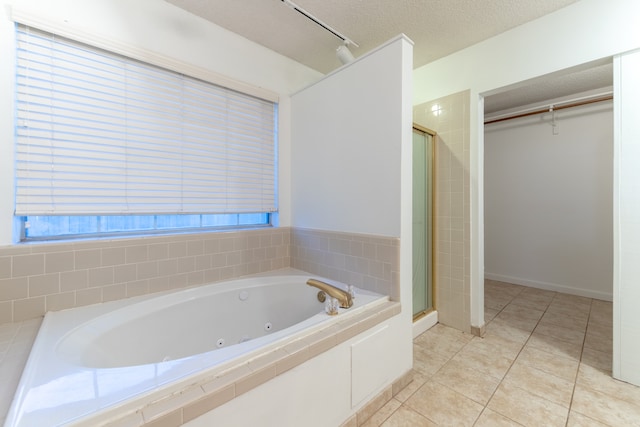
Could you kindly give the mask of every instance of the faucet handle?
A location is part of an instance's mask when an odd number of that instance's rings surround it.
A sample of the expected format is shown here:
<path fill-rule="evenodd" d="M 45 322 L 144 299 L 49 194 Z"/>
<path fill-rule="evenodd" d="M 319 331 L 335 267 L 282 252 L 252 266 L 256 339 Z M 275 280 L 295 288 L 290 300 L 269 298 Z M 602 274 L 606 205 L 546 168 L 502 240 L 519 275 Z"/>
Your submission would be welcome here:
<path fill-rule="evenodd" d="M 352 299 L 355 299 L 356 297 L 356 289 L 354 285 L 348 284 L 347 287 L 347 291 L 350 295 Z"/>
<path fill-rule="evenodd" d="M 337 299 L 333 297 L 329 297 L 326 301 L 325 306 L 325 312 L 329 315 L 333 316 L 338 314 L 338 311 L 339 303 Z"/>

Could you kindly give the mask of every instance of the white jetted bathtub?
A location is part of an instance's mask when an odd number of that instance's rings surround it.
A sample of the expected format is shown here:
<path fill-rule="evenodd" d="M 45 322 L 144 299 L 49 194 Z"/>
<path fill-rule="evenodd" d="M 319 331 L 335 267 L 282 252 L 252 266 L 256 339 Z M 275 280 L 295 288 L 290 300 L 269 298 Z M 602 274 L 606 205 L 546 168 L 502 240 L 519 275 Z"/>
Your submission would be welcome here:
<path fill-rule="evenodd" d="M 204 378 L 215 378 L 217 374 L 267 351 L 272 351 L 313 331 L 324 329 L 333 322 L 340 322 L 364 310 L 388 302 L 388 298 L 358 289 L 353 308 L 340 310 L 339 316 L 328 316 L 317 297 L 318 289 L 305 284 L 310 275 L 283 275 L 245 278 L 154 296 L 148 296 L 62 311 L 47 313 L 35 342 L 8 415 L 5 426 L 101 425 L 115 419 L 123 413 L 140 411 L 145 405 L 182 390 Z"/>

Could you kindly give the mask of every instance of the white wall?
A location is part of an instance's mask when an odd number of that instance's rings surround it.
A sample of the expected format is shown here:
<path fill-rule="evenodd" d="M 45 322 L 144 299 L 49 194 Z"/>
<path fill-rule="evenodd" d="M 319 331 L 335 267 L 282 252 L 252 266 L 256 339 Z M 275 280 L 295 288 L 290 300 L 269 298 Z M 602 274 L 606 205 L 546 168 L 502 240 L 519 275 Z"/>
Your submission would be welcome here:
<path fill-rule="evenodd" d="M 399 36 L 292 96 L 292 190 L 292 226 L 321 230 L 400 238 L 400 298 L 404 327 L 397 330 L 403 345 L 398 348 L 399 359 L 395 362 L 409 369 L 412 363 L 411 339 L 412 263 L 412 208 L 412 144 L 412 108 L 411 104 L 413 47 L 411 41 L 404 36 Z"/>
<path fill-rule="evenodd" d="M 14 66 L 12 60 L 14 56 L 14 27 L 10 17 L 12 6 L 46 25 L 53 25 L 71 32 L 91 37 L 97 41 L 104 40 L 151 52 L 177 62 L 204 69 L 239 82 L 274 92 L 280 97 L 280 173 L 284 187 L 280 190 L 280 225 L 287 226 L 290 222 L 290 192 L 287 186 L 289 173 L 289 157 L 290 143 L 288 130 L 290 121 L 289 94 L 319 79 L 321 74 L 302 65 L 163 1 L 153 0 L 97 0 L 85 1 L 63 0 L 4 0 L 0 12 L 0 80 L 0 200 L 13 201 L 13 110 Z M 11 224 L 13 219 L 13 203 L 0 203 L 0 245 L 12 244 Z"/>
<path fill-rule="evenodd" d="M 630 53 L 619 56 L 614 62 L 614 98 L 615 106 L 614 173 L 614 289 L 613 376 L 640 386 L 640 198 L 640 104 L 640 49 Z"/>
<path fill-rule="evenodd" d="M 633 0 L 582 0 L 553 13 L 518 27 L 415 70 L 414 75 L 414 105 L 469 89 L 471 93 L 470 153 L 471 213 L 471 282 L 471 324 L 477 327 L 484 325 L 483 304 L 483 286 L 484 274 L 483 161 L 484 154 L 482 100 L 481 94 L 498 91 L 502 88 L 529 79 L 593 61 L 611 57 L 640 48 L 640 27 L 637 23 L 637 18 L 640 14 L 640 2 Z M 614 289 L 620 277 L 616 275 L 616 270 L 626 270 L 640 284 L 640 272 L 633 271 L 630 259 L 618 260 L 614 253 Z M 614 240 L 622 235 L 638 233 L 628 222 L 622 224 L 614 215 Z M 620 108 L 637 117 L 640 100 L 637 96 L 628 99 Z M 632 142 L 627 135 L 616 132 L 613 143 L 625 145 Z M 626 351 L 629 357 L 640 361 L 640 347 L 629 347 Z M 614 305 L 619 304 L 628 294 L 624 291 L 618 295 L 614 294 Z M 626 347 L 614 344 L 614 358 L 621 356 L 617 352 Z M 625 374 L 621 379 L 631 380 Z M 614 321 L 614 334 L 617 327 Z"/>
<path fill-rule="evenodd" d="M 555 112 L 558 135 L 552 134 L 551 114 L 538 115 L 496 123 L 485 126 L 484 145 L 485 161 L 484 165 L 485 273 L 486 278 L 612 301 L 613 286 L 612 206 L 613 194 L 613 104 L 609 101 Z"/>
<path fill-rule="evenodd" d="M 344 67 L 315 84 L 292 96 L 292 138 L 295 142 L 292 151 L 292 198 L 293 204 L 292 225 L 298 227 L 396 237 L 400 237 L 401 216 L 401 161 L 403 125 L 407 125 L 403 119 L 403 44 L 396 41 L 397 48 L 384 48 L 371 53 Z M 412 124 L 409 117 L 408 128 Z"/>

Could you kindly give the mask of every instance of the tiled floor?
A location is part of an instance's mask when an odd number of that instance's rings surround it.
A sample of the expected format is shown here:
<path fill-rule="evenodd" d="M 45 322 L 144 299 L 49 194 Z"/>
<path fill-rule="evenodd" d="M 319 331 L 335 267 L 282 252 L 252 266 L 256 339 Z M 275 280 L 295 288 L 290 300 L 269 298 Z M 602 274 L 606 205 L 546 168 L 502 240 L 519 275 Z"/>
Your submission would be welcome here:
<path fill-rule="evenodd" d="M 364 426 L 519 426 L 640 426 L 640 388 L 611 378 L 612 320 L 612 303 L 492 281 L 485 283 L 485 315 L 487 330 L 484 338 L 478 338 L 439 324 L 414 340 L 414 380 L 366 422 Z"/>

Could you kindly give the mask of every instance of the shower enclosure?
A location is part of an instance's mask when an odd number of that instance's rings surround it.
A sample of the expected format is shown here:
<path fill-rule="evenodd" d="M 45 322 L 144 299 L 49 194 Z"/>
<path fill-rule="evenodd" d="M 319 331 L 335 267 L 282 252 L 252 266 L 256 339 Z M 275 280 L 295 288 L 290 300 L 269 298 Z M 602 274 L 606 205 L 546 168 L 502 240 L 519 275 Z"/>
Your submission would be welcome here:
<path fill-rule="evenodd" d="M 433 183 L 434 151 L 433 142 L 435 133 L 414 124 L 413 131 L 413 209 L 412 213 L 413 231 L 412 241 L 413 247 L 413 316 L 416 320 L 433 310 L 433 291 L 432 287 L 433 277 Z"/>

